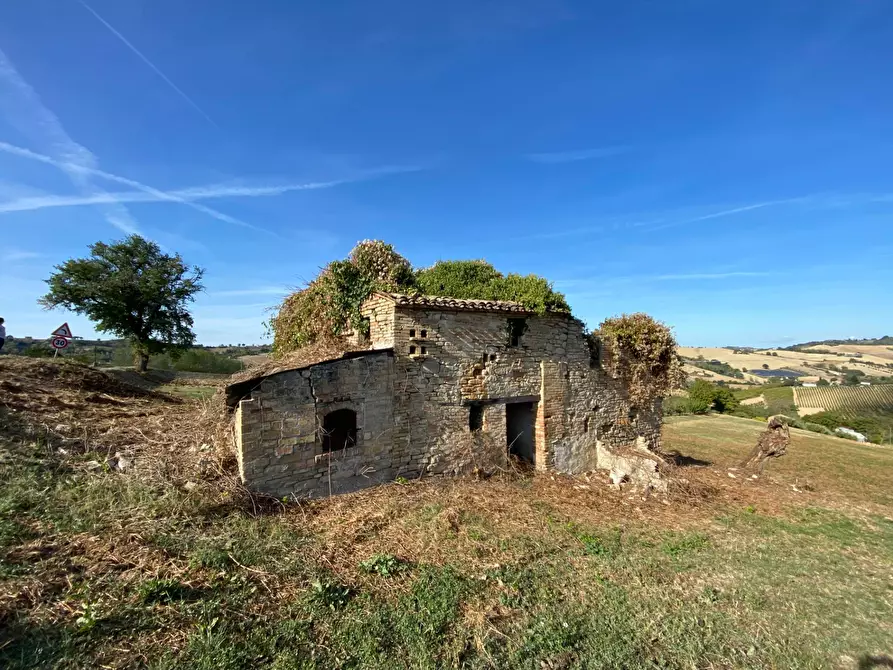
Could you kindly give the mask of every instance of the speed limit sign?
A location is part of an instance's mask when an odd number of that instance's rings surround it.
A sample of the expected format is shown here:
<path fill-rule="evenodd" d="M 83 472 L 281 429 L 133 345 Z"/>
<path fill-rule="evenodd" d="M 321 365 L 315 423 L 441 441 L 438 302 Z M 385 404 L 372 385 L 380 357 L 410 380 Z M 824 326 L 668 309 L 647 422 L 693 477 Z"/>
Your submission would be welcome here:
<path fill-rule="evenodd" d="M 66 348 L 69 344 L 69 340 L 63 337 L 54 337 L 51 343 L 54 349 L 58 350 Z"/>

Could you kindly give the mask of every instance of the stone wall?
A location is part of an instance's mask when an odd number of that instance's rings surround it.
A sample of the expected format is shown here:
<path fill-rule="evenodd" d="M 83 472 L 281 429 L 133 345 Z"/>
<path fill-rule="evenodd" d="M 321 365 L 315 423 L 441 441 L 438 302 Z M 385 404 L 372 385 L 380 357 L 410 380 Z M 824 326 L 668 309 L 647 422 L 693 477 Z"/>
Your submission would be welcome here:
<path fill-rule="evenodd" d="M 572 474 L 611 466 L 614 451 L 632 448 L 657 449 L 660 437 L 660 401 L 648 407 L 631 408 L 624 389 L 599 366 L 592 366 L 582 324 L 569 316 L 467 311 L 396 305 L 386 297 L 377 295 L 364 304 L 363 315 L 369 319 L 372 350 L 352 359 L 321 363 L 304 370 L 279 373 L 262 380 L 238 406 L 236 420 L 241 473 L 250 487 L 276 495 L 329 495 L 404 477 L 493 471 L 507 466 L 507 405 L 517 402 L 533 403 L 535 459 L 537 469 L 552 469 Z M 357 446 L 330 454 L 323 454 L 319 428 L 325 413 L 342 408 L 355 410 L 359 426 Z M 523 333 L 513 344 L 508 327 L 509 319 L 525 318 Z M 480 413 L 480 425 L 470 425 L 472 411 Z"/>
<path fill-rule="evenodd" d="M 273 495 L 321 496 L 350 491 L 391 480 L 400 474 L 406 458 L 392 448 L 394 381 L 393 357 L 390 351 L 370 352 L 361 356 L 319 364 L 306 369 L 283 372 L 261 379 L 248 396 L 239 402 L 235 416 L 235 435 L 241 478 L 252 489 Z M 321 434 L 323 419 L 327 413 L 344 408 L 357 412 L 357 445 L 329 453 L 323 453 Z"/>

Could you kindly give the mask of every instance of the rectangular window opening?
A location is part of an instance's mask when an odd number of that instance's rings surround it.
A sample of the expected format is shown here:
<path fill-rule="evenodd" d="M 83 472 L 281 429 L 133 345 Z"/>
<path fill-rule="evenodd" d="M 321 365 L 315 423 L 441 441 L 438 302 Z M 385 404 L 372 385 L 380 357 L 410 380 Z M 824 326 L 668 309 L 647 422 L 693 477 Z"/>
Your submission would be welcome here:
<path fill-rule="evenodd" d="M 427 331 L 426 329 L 422 329 L 420 332 L 421 339 L 422 338 L 427 338 Z"/>
<path fill-rule="evenodd" d="M 511 347 L 516 347 L 520 346 L 520 340 L 527 328 L 527 318 L 509 318 L 507 321 L 507 325 L 508 345 Z"/>
<path fill-rule="evenodd" d="M 416 346 L 414 345 L 410 345 L 409 350 L 410 355 L 412 355 L 416 353 Z"/>
<path fill-rule="evenodd" d="M 472 432 L 481 431 L 483 424 L 484 405 L 477 403 L 469 405 L 469 428 Z"/>
<path fill-rule="evenodd" d="M 416 333 L 415 329 L 410 329 L 409 332 L 409 336 L 412 338 L 414 338 L 416 334 Z"/>
<path fill-rule="evenodd" d="M 424 355 L 427 353 L 427 350 L 425 346 L 422 346 L 421 349 L 421 354 Z"/>

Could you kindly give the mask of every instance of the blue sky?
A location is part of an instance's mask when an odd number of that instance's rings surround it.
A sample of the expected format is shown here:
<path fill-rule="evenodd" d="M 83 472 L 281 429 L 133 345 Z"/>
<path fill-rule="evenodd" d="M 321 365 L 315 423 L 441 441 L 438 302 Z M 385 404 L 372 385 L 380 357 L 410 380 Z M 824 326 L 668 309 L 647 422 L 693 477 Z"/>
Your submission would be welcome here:
<path fill-rule="evenodd" d="M 426 2 L 236 0 L 34 0 L 0 4 L 0 312 L 11 335 L 44 336 L 67 318 L 77 336 L 93 334 L 89 321 L 63 313 L 42 311 L 35 302 L 53 265 L 86 252 L 87 244 L 139 232 L 206 269 L 207 290 L 193 307 L 200 343 L 261 342 L 267 309 L 361 239 L 384 238 L 418 266 L 444 258 L 485 258 L 504 271 L 539 273 L 551 278 L 589 325 L 620 312 L 646 311 L 675 327 L 680 342 L 699 345 L 782 344 L 811 339 L 893 334 L 893 6 L 885 0 L 852 2 L 796 0 L 737 3 L 689 0 L 610 3 L 545 0 Z"/>

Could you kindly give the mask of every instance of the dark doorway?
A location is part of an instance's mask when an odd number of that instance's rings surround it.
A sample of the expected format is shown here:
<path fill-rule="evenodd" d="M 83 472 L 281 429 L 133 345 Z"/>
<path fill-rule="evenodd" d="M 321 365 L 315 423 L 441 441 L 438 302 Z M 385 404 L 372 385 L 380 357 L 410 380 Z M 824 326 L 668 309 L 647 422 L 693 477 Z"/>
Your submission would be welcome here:
<path fill-rule="evenodd" d="M 531 464 L 535 464 L 535 451 L 534 430 L 535 412 L 536 402 L 521 402 L 519 403 L 507 403 L 506 408 L 507 440 L 510 453 Z"/>
<path fill-rule="evenodd" d="M 322 441 L 323 452 L 330 452 L 355 446 L 357 436 L 356 413 L 349 409 L 341 409 L 326 414 L 323 420 Z"/>

